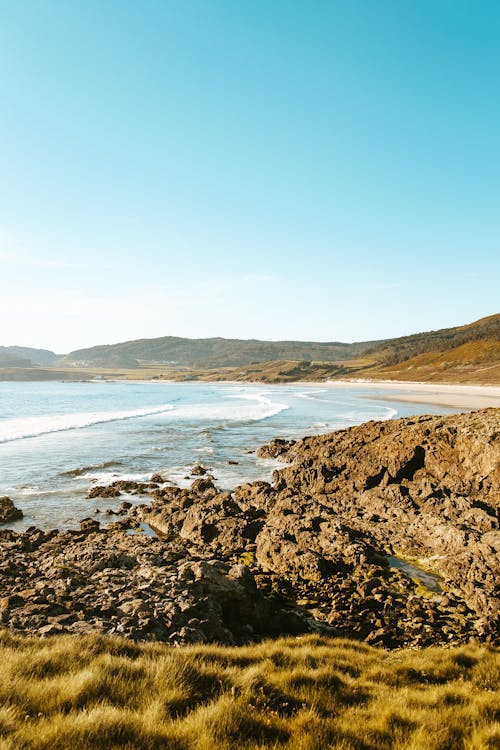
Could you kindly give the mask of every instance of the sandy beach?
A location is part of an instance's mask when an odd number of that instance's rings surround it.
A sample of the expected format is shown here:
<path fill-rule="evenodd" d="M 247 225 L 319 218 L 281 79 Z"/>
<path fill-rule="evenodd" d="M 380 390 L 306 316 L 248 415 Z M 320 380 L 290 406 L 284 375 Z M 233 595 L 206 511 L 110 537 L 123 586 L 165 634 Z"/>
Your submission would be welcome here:
<path fill-rule="evenodd" d="M 458 385 L 449 385 L 428 383 L 367 380 L 357 379 L 359 380 L 328 381 L 327 385 L 332 388 L 374 388 L 381 392 L 376 395 L 371 394 L 370 398 L 385 400 L 437 405 L 468 409 L 479 409 L 491 407 L 500 407 L 500 386 Z"/>

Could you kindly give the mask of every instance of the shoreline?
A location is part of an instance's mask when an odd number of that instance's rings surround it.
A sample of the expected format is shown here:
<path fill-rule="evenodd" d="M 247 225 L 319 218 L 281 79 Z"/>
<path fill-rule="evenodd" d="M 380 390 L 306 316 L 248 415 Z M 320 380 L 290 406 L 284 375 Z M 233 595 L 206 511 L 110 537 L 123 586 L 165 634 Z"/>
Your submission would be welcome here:
<path fill-rule="evenodd" d="M 377 389 L 388 392 L 388 395 L 370 395 L 369 398 L 377 400 L 425 404 L 456 408 L 474 409 L 493 408 L 500 408 L 500 386 L 464 385 L 454 385 L 414 382 L 363 380 L 328 381 L 324 384 L 330 388 L 366 388 Z"/>
<path fill-rule="evenodd" d="M 294 440 L 274 439 L 259 450 L 259 457 L 284 461 L 271 483 L 258 480 L 239 484 L 229 492 L 217 488 L 208 469 L 191 472 L 191 487 L 182 488 L 152 475 L 149 482 L 117 481 L 96 487 L 91 499 L 112 498 L 110 511 L 100 509 L 80 520 L 80 529 L 45 531 L 32 525 L 22 533 L 8 528 L 0 530 L 0 552 L 9 557 L 9 566 L 0 571 L 0 592 L 10 592 L 4 603 L 3 624 L 20 633 L 47 635 L 99 632 L 180 645 L 196 642 L 240 643 L 278 635 L 316 631 L 391 648 L 462 643 L 472 638 L 493 639 L 498 606 L 493 594 L 496 553 L 492 545 L 494 509 L 495 441 L 499 413 L 487 410 L 462 415 L 409 417 L 383 423 L 371 421 L 346 430 Z M 476 468 L 468 457 L 479 457 L 485 481 L 476 487 Z M 31 609 L 30 590 L 43 590 L 37 611 Z M 68 577 L 63 588 L 52 585 L 62 569 Z M 243 618 L 226 618 L 225 611 L 244 612 Z M 4 511 L 14 513 L 17 509 L 4 497 Z M 444 476 L 435 470 L 444 460 L 448 469 Z M 12 564 L 20 574 L 12 590 Z M 162 590 L 153 582 L 159 575 Z M 152 581 L 145 589 L 144 576 Z M 430 523 L 437 533 L 429 534 Z"/>
<path fill-rule="evenodd" d="M 448 384 L 417 381 L 406 381 L 363 379 L 314 381 L 302 380 L 279 382 L 269 382 L 261 380 L 193 380 L 187 381 L 167 379 L 128 379 L 115 377 L 101 379 L 93 378 L 81 380 L 22 381 L 14 380 L 1 382 L 68 382 L 103 383 L 150 384 L 154 385 L 171 384 L 187 386 L 208 385 L 235 386 L 241 387 L 250 386 L 273 387 L 310 387 L 340 389 L 366 389 L 383 391 L 375 395 L 361 396 L 359 398 L 369 398 L 374 400 L 421 404 L 471 410 L 489 408 L 500 408 L 500 385 L 460 384 Z M 384 390 L 389 395 L 384 395 Z"/>
<path fill-rule="evenodd" d="M 359 396 L 374 400 L 433 405 L 454 408 L 463 408 L 469 410 L 489 408 L 500 408 L 500 386 L 468 384 L 438 384 L 415 381 L 400 381 L 365 379 L 350 380 L 301 381 L 269 383 L 264 381 L 189 381 L 190 384 L 210 383 L 214 385 L 228 385 L 243 386 L 247 385 L 271 387 L 297 387 L 301 386 L 338 389 L 374 389 L 385 390 L 391 393 L 395 391 L 397 395 L 379 395 Z M 157 381 L 178 383 L 181 381 Z"/>

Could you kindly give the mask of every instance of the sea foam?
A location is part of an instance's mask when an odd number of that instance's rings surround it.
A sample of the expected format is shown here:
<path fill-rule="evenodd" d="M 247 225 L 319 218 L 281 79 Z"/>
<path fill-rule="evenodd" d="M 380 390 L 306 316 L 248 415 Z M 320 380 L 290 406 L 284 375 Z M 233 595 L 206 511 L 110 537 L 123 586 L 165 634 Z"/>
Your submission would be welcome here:
<path fill-rule="evenodd" d="M 273 402 L 263 393 L 239 392 L 235 394 L 224 394 L 225 398 L 251 403 L 236 404 L 232 403 L 210 404 L 195 404 L 177 407 L 163 417 L 169 421 L 202 421 L 231 422 L 260 421 L 273 416 L 289 408 L 287 404 Z"/>
<path fill-rule="evenodd" d="M 90 412 L 50 415 L 0 420 L 0 443 L 41 436 L 50 433 L 83 428 L 99 424 L 160 414 L 172 410 L 172 405 L 166 404 L 159 406 L 130 410 L 98 412 Z"/>

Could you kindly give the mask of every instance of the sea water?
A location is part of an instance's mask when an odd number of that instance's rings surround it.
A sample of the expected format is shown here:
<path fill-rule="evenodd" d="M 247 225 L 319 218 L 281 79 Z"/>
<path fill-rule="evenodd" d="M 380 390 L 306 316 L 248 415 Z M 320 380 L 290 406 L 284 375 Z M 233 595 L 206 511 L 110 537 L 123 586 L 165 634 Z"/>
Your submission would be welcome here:
<path fill-rule="evenodd" d="M 88 490 L 97 484 L 107 484 L 119 479 L 146 481 L 155 473 L 180 486 L 188 486 L 192 480 L 189 469 L 200 462 L 212 472 L 220 489 L 228 489 L 245 481 L 270 478 L 278 462 L 258 458 L 255 453 L 258 447 L 275 436 L 295 439 L 307 435 L 323 433 L 371 420 L 380 420 L 420 413 L 450 413 L 456 410 L 426 405 L 393 403 L 377 400 L 377 387 L 335 389 L 324 385 L 209 384 L 194 383 L 93 381 L 89 382 L 0 382 L 0 496 L 7 494 L 24 513 L 24 519 L 7 525 L 20 530 L 34 524 L 42 528 L 66 528 L 76 526 L 81 518 L 93 513 L 97 504 L 101 511 L 116 506 L 121 500 L 88 499 Z M 145 498 L 132 498 L 135 503 Z"/>

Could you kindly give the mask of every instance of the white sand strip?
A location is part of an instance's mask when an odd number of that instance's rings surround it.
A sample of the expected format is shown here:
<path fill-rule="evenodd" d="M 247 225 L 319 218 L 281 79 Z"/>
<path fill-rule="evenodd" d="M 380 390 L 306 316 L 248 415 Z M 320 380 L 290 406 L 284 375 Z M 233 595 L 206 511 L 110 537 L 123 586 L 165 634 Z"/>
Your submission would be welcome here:
<path fill-rule="evenodd" d="M 333 381 L 327 381 L 327 385 L 332 388 L 366 388 L 375 389 L 383 393 L 370 394 L 370 398 L 402 402 L 420 403 L 470 409 L 478 409 L 490 407 L 500 407 L 500 386 L 458 385 L 449 385 L 429 383 L 390 381 L 366 380 L 356 379 L 358 380 Z"/>

